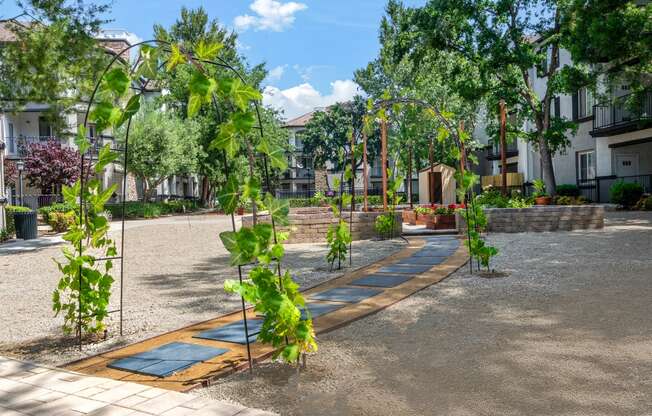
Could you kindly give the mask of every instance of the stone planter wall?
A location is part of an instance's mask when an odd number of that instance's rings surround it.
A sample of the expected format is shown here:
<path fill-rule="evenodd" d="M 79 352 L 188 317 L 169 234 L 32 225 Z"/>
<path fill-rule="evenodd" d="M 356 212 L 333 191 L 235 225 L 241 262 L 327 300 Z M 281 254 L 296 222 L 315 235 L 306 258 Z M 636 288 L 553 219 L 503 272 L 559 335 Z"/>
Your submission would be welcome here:
<path fill-rule="evenodd" d="M 508 208 L 502 209 L 498 208 L 484 209 L 488 222 L 487 231 L 503 233 L 536 232 L 555 231 L 567 231 L 593 229 L 602 229 L 604 225 L 604 207 L 597 205 L 579 205 L 575 206 L 536 206 L 528 208 Z M 465 222 L 460 215 L 456 214 L 458 232 L 464 233 L 466 227 Z"/>
<path fill-rule="evenodd" d="M 302 208 L 300 209 L 293 209 L 289 215 L 290 227 L 280 227 L 279 231 L 289 231 L 290 236 L 286 243 L 292 244 L 299 243 L 321 243 L 326 242 L 326 237 L 329 225 L 338 223 L 329 208 Z M 381 212 L 363 212 L 353 211 L 352 236 L 353 240 L 362 240 L 377 237 L 377 234 L 374 228 L 374 224 L 377 217 L 384 214 Z M 396 211 L 394 215 L 396 223 L 395 235 L 400 237 L 402 230 L 402 211 Z M 253 219 L 251 215 L 243 217 L 243 226 L 251 227 Z M 270 222 L 269 216 L 264 215 L 259 217 L 260 222 Z M 343 218 L 348 225 L 350 212 L 343 212 Z"/>

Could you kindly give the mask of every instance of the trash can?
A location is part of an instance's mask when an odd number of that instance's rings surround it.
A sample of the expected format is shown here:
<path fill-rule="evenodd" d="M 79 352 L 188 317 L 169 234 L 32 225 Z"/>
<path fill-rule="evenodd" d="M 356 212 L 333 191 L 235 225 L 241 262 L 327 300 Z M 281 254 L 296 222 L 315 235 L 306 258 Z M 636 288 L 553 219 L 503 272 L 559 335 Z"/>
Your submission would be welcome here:
<path fill-rule="evenodd" d="M 31 211 L 27 212 L 14 212 L 14 221 L 16 233 L 16 238 L 25 240 L 36 239 L 38 236 L 37 215 L 37 211 Z"/>

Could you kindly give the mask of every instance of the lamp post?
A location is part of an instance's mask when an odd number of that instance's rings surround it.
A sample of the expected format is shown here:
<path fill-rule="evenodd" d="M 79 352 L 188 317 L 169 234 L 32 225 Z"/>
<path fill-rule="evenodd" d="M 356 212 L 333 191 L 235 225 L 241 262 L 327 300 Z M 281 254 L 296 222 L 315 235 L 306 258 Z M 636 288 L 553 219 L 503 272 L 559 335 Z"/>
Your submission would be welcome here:
<path fill-rule="evenodd" d="M 4 158 L 5 144 L 2 140 L 0 135 L 0 232 L 6 228 L 5 211 L 4 206 L 8 203 L 5 191 L 4 174 Z"/>
<path fill-rule="evenodd" d="M 24 169 L 24 161 L 20 160 L 16 162 L 16 167 L 18 171 L 19 177 L 19 206 L 23 206 L 23 193 L 24 191 L 23 186 L 23 182 L 22 173 Z"/>

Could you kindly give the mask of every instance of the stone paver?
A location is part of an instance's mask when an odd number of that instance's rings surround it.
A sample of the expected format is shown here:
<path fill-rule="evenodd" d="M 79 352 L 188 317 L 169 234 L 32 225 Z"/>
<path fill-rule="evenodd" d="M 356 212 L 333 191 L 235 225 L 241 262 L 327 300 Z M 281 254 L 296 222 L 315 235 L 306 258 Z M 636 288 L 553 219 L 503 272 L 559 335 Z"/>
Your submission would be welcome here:
<path fill-rule="evenodd" d="M 267 413 L 222 402 L 205 399 L 188 394 L 173 392 L 132 383 L 87 376 L 74 373 L 40 366 L 7 358 L 0 357 L 0 416 L 7 416 L 82 416 L 208 416 L 263 415 Z"/>

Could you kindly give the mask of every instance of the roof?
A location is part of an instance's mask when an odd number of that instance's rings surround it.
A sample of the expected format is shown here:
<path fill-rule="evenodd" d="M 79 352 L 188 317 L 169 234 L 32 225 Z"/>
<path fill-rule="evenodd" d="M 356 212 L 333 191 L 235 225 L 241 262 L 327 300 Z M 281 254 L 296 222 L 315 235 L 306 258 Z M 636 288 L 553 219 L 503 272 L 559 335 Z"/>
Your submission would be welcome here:
<path fill-rule="evenodd" d="M 314 110 L 310 112 L 300 116 L 285 123 L 284 127 L 305 127 L 307 123 L 311 120 L 314 114 L 317 110 Z"/>
<path fill-rule="evenodd" d="M 440 167 L 445 170 L 454 170 L 456 169 L 452 167 L 441 163 L 434 163 L 432 166 L 432 168 L 435 168 Z M 431 168 L 431 167 L 427 167 L 420 170 L 419 173 L 421 173 L 429 171 Z"/>

